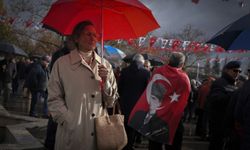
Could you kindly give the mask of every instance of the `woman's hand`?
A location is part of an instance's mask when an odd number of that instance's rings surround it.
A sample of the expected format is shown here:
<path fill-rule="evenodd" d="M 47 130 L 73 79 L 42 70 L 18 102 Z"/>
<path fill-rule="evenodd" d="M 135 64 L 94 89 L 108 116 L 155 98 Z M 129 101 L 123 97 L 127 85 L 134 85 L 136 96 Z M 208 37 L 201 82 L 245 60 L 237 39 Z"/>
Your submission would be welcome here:
<path fill-rule="evenodd" d="M 106 82 L 108 75 L 109 71 L 108 70 L 104 65 L 100 64 L 99 66 L 98 64 L 98 75 L 101 77 L 102 81 L 102 82 Z"/>

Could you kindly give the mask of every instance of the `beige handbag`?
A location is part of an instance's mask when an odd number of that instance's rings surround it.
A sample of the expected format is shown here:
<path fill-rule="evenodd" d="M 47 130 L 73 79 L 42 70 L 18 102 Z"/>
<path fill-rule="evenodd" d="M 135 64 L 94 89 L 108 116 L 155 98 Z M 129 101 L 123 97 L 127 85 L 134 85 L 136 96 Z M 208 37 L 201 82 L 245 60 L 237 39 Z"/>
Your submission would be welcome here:
<path fill-rule="evenodd" d="M 121 150 L 127 143 L 127 136 L 125 131 L 124 122 L 124 115 L 121 114 L 120 106 L 119 105 L 116 101 L 113 107 L 113 113 L 112 115 L 108 115 L 106 106 L 104 107 L 105 111 L 104 115 L 99 117 L 95 118 L 95 124 L 96 132 L 97 144 L 98 150 Z M 116 106 L 118 110 L 118 114 L 115 114 Z"/>

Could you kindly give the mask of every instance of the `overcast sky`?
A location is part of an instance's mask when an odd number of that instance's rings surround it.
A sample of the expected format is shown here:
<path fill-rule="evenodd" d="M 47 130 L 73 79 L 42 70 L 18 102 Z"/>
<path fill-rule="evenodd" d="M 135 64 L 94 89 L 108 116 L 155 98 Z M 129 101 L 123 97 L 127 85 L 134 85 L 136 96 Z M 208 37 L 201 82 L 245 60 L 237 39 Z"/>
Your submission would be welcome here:
<path fill-rule="evenodd" d="M 168 32 L 169 33 L 175 33 L 183 29 L 187 24 L 191 24 L 195 28 L 199 29 L 205 33 L 208 39 L 225 26 L 230 23 L 244 15 L 250 12 L 250 0 L 245 0 L 245 7 L 239 7 L 238 2 L 243 0 L 229 0 L 225 1 L 221 0 L 199 0 L 199 4 L 192 3 L 192 0 L 139 0 L 152 10 L 152 12 L 156 18 L 161 27 L 161 28 L 155 31 L 156 35 L 160 36 L 164 33 Z M 39 1 L 30 0 L 29 5 Z M 7 3 L 12 2 L 9 0 L 3 0 Z M 21 15 L 24 16 L 30 16 L 28 15 Z M 36 4 L 36 6 L 42 6 Z M 46 1 L 52 1 L 48 0 Z"/>
<path fill-rule="evenodd" d="M 192 0 L 139 0 L 151 9 L 153 13 L 161 27 L 161 28 L 155 31 L 159 36 L 166 32 L 177 32 L 184 28 L 185 25 L 190 24 L 194 27 L 199 29 L 204 32 L 208 38 L 214 35 L 218 31 L 225 26 L 233 21 L 250 12 L 250 0 L 245 0 L 245 7 L 240 7 L 238 2 L 243 0 L 230 0 L 226 1 L 218 0 L 200 0 L 198 4 L 192 3 Z"/>

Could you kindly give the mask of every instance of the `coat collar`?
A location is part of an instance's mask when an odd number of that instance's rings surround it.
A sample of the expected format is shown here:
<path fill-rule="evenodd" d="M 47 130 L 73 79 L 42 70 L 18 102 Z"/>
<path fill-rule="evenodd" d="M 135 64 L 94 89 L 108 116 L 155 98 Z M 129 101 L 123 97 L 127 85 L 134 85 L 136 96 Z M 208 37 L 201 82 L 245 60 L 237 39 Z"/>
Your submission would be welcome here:
<path fill-rule="evenodd" d="M 82 60 L 77 49 L 73 50 L 72 50 L 69 55 L 70 55 L 70 62 L 73 67 L 74 68 L 76 69 L 82 62 Z M 101 64 L 101 57 L 95 52 L 94 51 L 94 55 L 95 61 L 96 63 Z"/>
<path fill-rule="evenodd" d="M 76 50 L 72 50 L 70 53 L 70 60 L 72 65 L 76 64 L 77 63 L 81 62 L 81 56 L 80 58 L 78 50 L 74 49 Z M 100 64 L 101 64 L 101 58 L 95 51 L 94 53 L 94 57 L 96 61 Z"/>
<path fill-rule="evenodd" d="M 75 49 L 71 51 L 70 54 L 70 59 L 71 65 L 73 65 L 77 64 L 81 62 L 81 57 L 79 55 L 78 51 Z"/>

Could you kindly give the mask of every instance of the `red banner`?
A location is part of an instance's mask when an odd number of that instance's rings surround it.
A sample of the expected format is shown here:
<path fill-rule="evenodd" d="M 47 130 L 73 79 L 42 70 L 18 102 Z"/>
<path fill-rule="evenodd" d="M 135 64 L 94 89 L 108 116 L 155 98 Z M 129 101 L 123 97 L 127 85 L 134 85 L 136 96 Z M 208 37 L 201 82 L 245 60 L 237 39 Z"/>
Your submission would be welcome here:
<path fill-rule="evenodd" d="M 180 120 L 183 114 L 184 108 L 186 106 L 187 102 L 190 92 L 190 84 L 189 79 L 185 72 L 178 68 L 174 68 L 166 65 L 155 70 L 148 84 L 146 89 L 142 95 L 133 109 L 130 115 L 128 125 L 135 129 L 143 135 L 152 140 L 162 143 L 168 144 L 172 144 L 174 136 Z"/>

